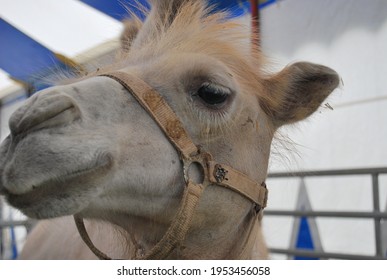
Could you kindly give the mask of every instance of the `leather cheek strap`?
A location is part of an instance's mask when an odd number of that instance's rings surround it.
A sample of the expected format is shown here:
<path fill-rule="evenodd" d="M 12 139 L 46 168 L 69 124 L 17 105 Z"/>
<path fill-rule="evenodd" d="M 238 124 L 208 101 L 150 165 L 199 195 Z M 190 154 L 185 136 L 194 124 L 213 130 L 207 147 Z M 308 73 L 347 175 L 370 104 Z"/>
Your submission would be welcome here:
<path fill-rule="evenodd" d="M 240 194 L 254 203 L 259 207 L 259 210 L 265 208 L 267 205 L 268 194 L 268 190 L 265 183 L 259 184 L 248 177 L 244 174 L 237 170 L 236 170 L 229 166 L 222 164 L 220 164 L 214 161 L 209 161 L 209 178 L 212 183 L 219 185 L 232 190 Z"/>

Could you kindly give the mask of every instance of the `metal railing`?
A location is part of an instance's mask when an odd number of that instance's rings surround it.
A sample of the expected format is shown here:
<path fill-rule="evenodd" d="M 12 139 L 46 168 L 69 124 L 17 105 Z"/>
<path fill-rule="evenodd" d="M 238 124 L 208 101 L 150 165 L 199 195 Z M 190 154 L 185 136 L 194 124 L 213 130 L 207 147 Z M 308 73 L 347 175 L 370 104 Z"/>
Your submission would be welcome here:
<path fill-rule="evenodd" d="M 26 229 L 27 233 L 31 230 L 35 223 L 32 219 L 16 220 L 11 219 L 9 220 L 3 220 L 3 213 L 4 207 L 3 209 L 4 203 L 2 197 L 0 197 L 0 260 L 5 258 L 6 253 L 5 250 L 9 253 L 10 248 L 14 248 L 16 250 L 12 252 L 13 258 L 17 257 L 17 251 L 18 243 L 14 234 L 14 232 L 12 233 L 8 232 L 8 234 L 3 234 L 6 232 L 3 230 L 9 228 L 11 232 L 12 232 L 15 227 L 23 227 Z"/>
<path fill-rule="evenodd" d="M 3 229 L 6 228 L 25 227 L 27 234 L 31 231 L 36 222 L 35 221 L 31 219 L 21 220 L 13 220 L 5 221 L 0 219 L 0 245 L 1 245 L 5 244 L 5 240 L 2 239 L 5 237 L 1 234 Z M 5 251 L 3 251 L 3 246 L 0 246 L 0 260 L 5 258 Z M 12 240 L 12 242 L 13 246 L 17 246 L 17 242 L 16 240 Z M 14 257 L 17 257 L 17 251 L 16 254 Z"/>
<path fill-rule="evenodd" d="M 326 259 L 330 258 L 335 259 L 385 259 L 382 241 L 382 229 L 381 224 L 382 220 L 387 220 L 387 212 L 381 212 L 379 202 L 379 174 L 387 174 L 387 168 L 370 168 L 368 169 L 352 169 L 317 171 L 291 172 L 272 173 L 267 177 L 272 178 L 298 178 L 303 179 L 307 177 L 346 176 L 360 175 L 371 176 L 372 180 L 373 211 L 364 211 L 360 212 L 346 211 L 303 211 L 297 210 L 293 211 L 279 210 L 265 210 L 265 216 L 279 216 L 302 217 L 323 217 L 346 218 L 369 219 L 374 219 L 375 244 L 376 252 L 375 256 L 366 255 L 346 254 L 321 251 L 316 251 L 293 249 L 269 248 L 270 253 L 284 254 L 291 256 L 300 256 Z M 13 221 L 0 221 L 0 230 L 7 227 L 25 226 L 28 232 L 35 223 L 33 220 Z M 1 260 L 1 251 L 0 258 Z"/>
<path fill-rule="evenodd" d="M 381 212 L 379 202 L 379 174 L 387 174 L 387 168 L 363 168 L 361 169 L 348 169 L 336 170 L 314 171 L 292 172 L 287 172 L 273 173 L 269 174 L 268 178 L 298 178 L 303 179 L 307 177 L 347 176 L 360 175 L 371 176 L 372 180 L 372 189 L 373 211 L 367 211 L 358 212 L 350 211 L 303 211 L 297 210 L 293 211 L 273 210 L 266 210 L 264 215 L 271 216 L 311 217 L 325 217 L 346 218 L 369 219 L 374 219 L 375 244 L 376 252 L 374 256 L 366 255 L 348 254 L 332 253 L 321 251 L 314 251 L 294 249 L 269 248 L 270 253 L 284 254 L 291 256 L 297 256 L 318 258 L 349 259 L 387 259 L 383 252 L 382 233 L 382 220 L 387 220 L 387 212 Z"/>

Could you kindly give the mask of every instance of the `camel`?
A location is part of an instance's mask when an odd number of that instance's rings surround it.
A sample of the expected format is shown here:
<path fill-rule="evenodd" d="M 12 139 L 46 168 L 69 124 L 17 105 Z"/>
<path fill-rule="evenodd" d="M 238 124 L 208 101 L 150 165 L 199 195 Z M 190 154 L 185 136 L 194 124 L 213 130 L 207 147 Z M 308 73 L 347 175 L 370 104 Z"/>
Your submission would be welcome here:
<path fill-rule="evenodd" d="M 254 182 L 261 191 L 266 178 L 272 140 L 279 127 L 300 121 L 310 116 L 340 83 L 336 71 L 324 66 L 306 62 L 297 62 L 276 73 L 265 71 L 265 60 L 259 48 L 248 44 L 250 33 L 248 29 L 228 18 L 226 13 L 211 13 L 204 1 L 182 0 L 151 1 L 152 7 L 148 16 L 141 26 L 130 28 L 131 35 L 122 35 L 123 51 L 119 61 L 68 83 L 47 88 L 33 95 L 10 118 L 10 134 L 0 146 L 0 192 L 10 204 L 30 217 L 43 220 L 31 233 L 21 257 L 40 259 L 61 259 L 96 258 L 93 247 L 111 257 L 133 259 L 142 258 L 162 241 L 180 209 L 188 184 L 182 154 L 147 110 L 131 92 L 130 88 L 141 89 L 138 83 L 160 95 L 173 112 L 197 150 L 206 151 L 216 162 L 232 167 L 230 174 L 239 174 L 238 180 L 223 183 Z M 239 192 L 222 185 L 228 170 L 219 181 L 208 181 L 201 164 L 187 171 L 198 186 L 207 179 L 206 187 L 202 189 L 184 236 L 162 257 L 168 259 L 248 259 L 267 258 L 267 251 L 259 222 L 264 205 L 258 205 Z M 87 246 L 83 243 L 85 232 L 78 233 L 71 215 L 86 221 L 86 233 L 93 243 Z M 126 85 L 110 75 L 113 70 L 131 76 L 134 84 Z"/>

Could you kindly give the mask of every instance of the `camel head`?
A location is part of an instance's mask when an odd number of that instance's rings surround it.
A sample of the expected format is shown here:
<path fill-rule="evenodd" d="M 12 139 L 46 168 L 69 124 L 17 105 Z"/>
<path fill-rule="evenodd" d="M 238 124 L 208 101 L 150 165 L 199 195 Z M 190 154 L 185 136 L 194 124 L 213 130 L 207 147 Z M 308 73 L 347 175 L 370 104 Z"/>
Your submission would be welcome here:
<path fill-rule="evenodd" d="M 265 182 L 271 143 L 274 133 L 280 126 L 303 120 L 314 112 L 339 83 L 338 74 L 329 68 L 305 62 L 294 63 L 276 74 L 267 74 L 263 69 L 264 60 L 259 50 L 249 45 L 249 31 L 221 14 L 213 14 L 199 1 L 154 1 L 151 12 L 143 24 L 132 29 L 130 36 L 123 36 L 123 58 L 111 66 L 67 84 L 48 88 L 34 94 L 11 117 L 9 122 L 10 134 L 2 143 L 0 149 L 0 192 L 10 204 L 31 217 L 41 219 L 77 214 L 85 218 L 104 220 L 120 226 L 147 249 L 159 240 L 177 210 L 185 184 L 179 154 L 147 112 L 121 84 L 110 78 L 98 75 L 114 70 L 120 70 L 143 80 L 163 97 L 179 118 L 194 143 L 212 154 L 216 161 L 229 165 L 258 182 Z M 210 258 L 233 257 L 233 251 L 238 245 L 238 237 L 243 230 L 252 204 L 237 193 L 215 185 L 205 190 L 187 236 L 185 247 L 187 258 Z"/>

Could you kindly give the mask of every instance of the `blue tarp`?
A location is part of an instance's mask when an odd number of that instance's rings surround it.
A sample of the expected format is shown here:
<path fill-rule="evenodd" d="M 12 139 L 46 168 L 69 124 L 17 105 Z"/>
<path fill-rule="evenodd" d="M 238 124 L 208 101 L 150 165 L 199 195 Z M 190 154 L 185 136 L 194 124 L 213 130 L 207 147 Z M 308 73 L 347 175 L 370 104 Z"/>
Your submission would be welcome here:
<path fill-rule="evenodd" d="M 127 17 L 127 14 L 125 6 L 137 15 L 143 17 L 141 6 L 149 9 L 148 1 L 144 0 L 129 0 L 117 1 L 95 0 L 79 0 L 82 2 L 120 21 Z M 213 6 L 215 11 L 225 9 L 230 10 L 233 16 L 239 16 L 243 14 L 248 10 L 250 5 L 248 0 L 209 0 L 209 5 Z"/>
<path fill-rule="evenodd" d="M 52 50 L 50 50 L 25 34 L 4 20 L 0 18 L 0 68 L 9 74 L 11 78 L 18 80 L 28 85 L 37 91 L 45 86 L 41 84 L 38 84 L 39 78 L 56 69 L 66 70 L 68 67 L 59 60 Z M 127 16 L 127 12 L 126 7 L 141 16 L 141 9 L 136 8 L 139 3 L 145 7 L 149 7 L 146 0 L 79 0 L 86 4 L 120 21 Z M 247 12 L 250 6 L 250 1 L 246 0 L 209 0 L 209 4 L 213 6 L 215 10 L 222 10 L 226 9 L 231 12 L 231 16 L 238 16 Z M 272 3 L 276 0 L 261 0 L 260 8 Z"/>
<path fill-rule="evenodd" d="M 0 68 L 9 74 L 13 79 L 21 81 L 24 83 L 28 84 L 38 90 L 39 86 L 34 84 L 40 74 L 40 77 L 48 69 L 59 68 L 63 68 L 64 66 L 56 57 L 54 53 L 45 47 L 23 33 L 2 19 L 0 17 Z"/>
<path fill-rule="evenodd" d="M 79 0 L 82 2 L 108 15 L 120 21 L 124 20 L 128 16 L 125 6 L 133 12 L 138 16 L 142 17 L 144 15 L 138 5 L 149 9 L 148 1 L 140 0 L 113 1 L 99 0 Z"/>

